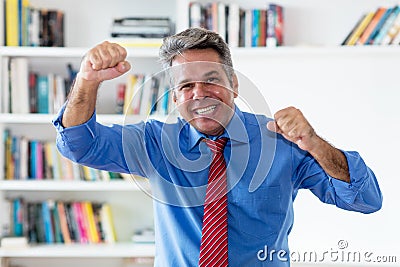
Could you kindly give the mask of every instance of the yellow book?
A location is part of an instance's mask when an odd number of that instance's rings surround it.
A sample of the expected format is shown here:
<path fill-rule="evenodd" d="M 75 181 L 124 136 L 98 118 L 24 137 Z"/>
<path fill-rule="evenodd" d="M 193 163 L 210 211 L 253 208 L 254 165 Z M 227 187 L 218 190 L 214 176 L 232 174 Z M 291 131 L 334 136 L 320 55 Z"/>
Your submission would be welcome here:
<path fill-rule="evenodd" d="M 134 95 L 134 91 L 135 85 L 137 81 L 137 76 L 133 74 L 129 74 L 127 78 L 126 87 L 125 93 L 124 100 L 123 114 L 127 114 L 125 115 L 131 114 L 133 113 L 132 104 L 133 97 Z"/>
<path fill-rule="evenodd" d="M 368 25 L 371 21 L 375 13 L 375 11 L 372 11 L 367 13 L 361 22 L 357 27 L 352 33 L 349 39 L 346 43 L 346 45 L 355 45 L 357 41 L 360 37 L 361 35 L 367 27 Z"/>
<path fill-rule="evenodd" d="M 54 179 L 53 166 L 54 166 L 53 157 L 52 152 L 53 154 L 52 148 L 52 144 L 48 142 L 44 143 L 45 164 L 45 171 L 46 175 L 45 177 L 50 179 Z"/>
<path fill-rule="evenodd" d="M 99 243 L 100 241 L 99 233 L 97 228 L 94 216 L 93 210 L 92 203 L 88 201 L 85 201 L 81 204 L 83 204 L 83 210 L 85 215 L 87 219 L 87 229 L 89 229 L 88 234 L 89 232 L 89 241 L 92 243 Z"/>
<path fill-rule="evenodd" d="M 84 180 L 89 181 L 93 180 L 92 179 L 91 176 L 91 172 L 89 167 L 82 165 L 83 172 L 84 178 L 83 176 Z"/>
<path fill-rule="evenodd" d="M 19 44 L 19 15 L 18 4 L 18 0 L 6 0 L 6 46 L 18 46 Z"/>

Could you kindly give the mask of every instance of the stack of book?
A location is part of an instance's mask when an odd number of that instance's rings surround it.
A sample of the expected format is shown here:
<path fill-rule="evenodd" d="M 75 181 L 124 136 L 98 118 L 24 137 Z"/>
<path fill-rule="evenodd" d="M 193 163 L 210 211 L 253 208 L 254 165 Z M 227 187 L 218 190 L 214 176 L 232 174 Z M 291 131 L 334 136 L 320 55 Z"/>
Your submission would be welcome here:
<path fill-rule="evenodd" d="M 31 139 L 21 136 L 12 135 L 11 131 L 7 129 L 3 131 L 5 154 L 4 168 L 5 172 L 5 180 L 66 180 L 103 181 L 107 181 L 115 179 L 122 179 L 121 174 L 96 169 L 78 164 L 62 156 L 57 149 L 55 143 Z"/>
<path fill-rule="evenodd" d="M 12 58 L 4 57 L 2 60 L 3 69 L 2 70 L 4 79 L 2 81 L 3 86 L 0 91 L 1 98 L 0 112 L 5 113 L 38 113 L 51 114 L 59 110 L 65 101 L 67 93 L 66 86 L 67 81 L 60 75 L 52 73 L 49 73 L 45 75 L 29 71 L 29 63 L 27 58 L 20 57 Z"/>
<path fill-rule="evenodd" d="M 282 46 L 284 42 L 283 37 L 284 10 L 282 5 L 274 4 L 269 4 L 265 9 L 243 9 L 236 3 L 230 3 L 228 4 L 220 2 L 202 3 L 204 2 L 191 2 L 189 5 L 189 23 L 190 27 L 202 27 L 213 31 L 219 33 L 224 40 L 232 47 L 271 47 Z"/>
<path fill-rule="evenodd" d="M 172 34 L 174 30 L 173 24 L 169 18 L 163 17 L 125 17 L 123 18 L 117 18 L 113 20 L 111 31 L 111 41 L 119 43 L 123 45 L 132 46 L 138 45 L 139 46 L 160 46 L 163 38 Z"/>
<path fill-rule="evenodd" d="M 64 12 L 59 10 L 51 10 L 40 8 L 35 8 L 31 6 L 29 0 L 6 0 L 0 2 L 1 7 L 0 10 L 4 9 L 5 13 L 4 24 L 5 39 L 2 38 L 0 45 L 13 46 L 36 46 L 59 47 L 64 46 Z"/>
<path fill-rule="evenodd" d="M 174 113 L 175 106 L 172 98 L 171 89 L 166 79 L 165 74 L 160 73 L 157 75 L 135 74 L 128 74 L 126 83 L 119 85 L 117 102 L 121 106 L 119 112 L 128 115 L 141 115 L 146 116 L 151 115 L 162 116 Z"/>
<path fill-rule="evenodd" d="M 392 7 L 379 7 L 375 10 L 363 14 L 342 43 L 342 45 L 400 45 L 400 7 L 396 5 Z"/>
<path fill-rule="evenodd" d="M 28 202 L 21 198 L 14 198 L 5 202 L 4 218 L 2 228 L 9 230 L 5 232 L 1 242 L 2 246 L 13 246 L 17 243 L 24 245 L 28 243 L 62 243 L 66 244 L 73 243 L 88 243 L 92 244 L 99 243 L 115 243 L 117 239 L 115 232 L 111 209 L 109 203 L 101 203 L 85 201 L 60 201 L 48 200 L 36 202 Z M 26 239 L 25 243 L 24 241 L 21 237 Z"/>
<path fill-rule="evenodd" d="M 65 70 L 69 73 L 69 78 L 65 79 L 62 75 L 54 73 L 42 74 L 30 70 L 29 62 L 28 58 L 22 57 L 2 57 L 1 64 L 2 77 L 0 91 L 0 113 L 17 113 L 21 114 L 30 113 L 52 114 L 58 111 L 64 103 L 69 92 L 70 86 L 76 74 L 71 65 L 66 66 Z"/>

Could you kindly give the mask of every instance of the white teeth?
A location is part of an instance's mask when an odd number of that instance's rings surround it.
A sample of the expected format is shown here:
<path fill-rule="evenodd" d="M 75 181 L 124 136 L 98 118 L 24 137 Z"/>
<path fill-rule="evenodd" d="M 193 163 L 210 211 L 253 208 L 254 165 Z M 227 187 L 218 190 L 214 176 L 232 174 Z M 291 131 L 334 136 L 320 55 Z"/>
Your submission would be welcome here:
<path fill-rule="evenodd" d="M 216 106 L 214 105 L 215 106 L 210 106 L 205 108 L 197 109 L 196 112 L 197 114 L 202 115 L 211 113 L 215 110 Z"/>

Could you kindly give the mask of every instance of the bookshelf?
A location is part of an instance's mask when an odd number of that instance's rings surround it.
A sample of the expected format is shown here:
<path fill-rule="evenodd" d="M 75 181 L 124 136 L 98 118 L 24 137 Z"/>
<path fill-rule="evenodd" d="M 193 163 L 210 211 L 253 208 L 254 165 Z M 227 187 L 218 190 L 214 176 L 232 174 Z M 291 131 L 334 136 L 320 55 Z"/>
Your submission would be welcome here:
<path fill-rule="evenodd" d="M 395 69 L 400 59 L 400 48 L 395 46 L 369 46 L 339 47 L 341 42 L 362 13 L 382 5 L 392 6 L 398 2 L 390 0 L 358 0 L 350 2 L 343 0 L 328 1 L 310 0 L 293 1 L 278 0 L 285 9 L 285 46 L 269 49 L 264 47 L 232 49 L 234 64 L 237 69 L 252 80 L 266 99 L 272 112 L 291 104 L 302 109 L 316 128 L 336 146 L 359 150 L 379 175 L 393 176 L 392 180 L 382 181 L 382 189 L 398 188 L 393 169 L 379 160 L 380 148 L 375 144 L 365 147 L 369 140 L 379 133 L 368 128 L 369 121 L 363 117 L 364 111 L 370 118 L 386 121 L 394 132 L 398 132 L 398 117 L 389 123 L 386 114 L 400 114 L 394 100 L 399 98 L 398 83 L 389 80 L 397 75 Z M 30 266 L 29 260 L 34 257 L 43 266 L 53 258 L 58 258 L 57 266 L 61 266 L 65 258 L 87 258 L 96 263 L 101 262 L 95 258 L 125 258 L 154 256 L 154 246 L 129 244 L 129 237 L 134 229 L 152 225 L 152 210 L 151 199 L 138 189 L 136 184 L 121 181 L 103 182 L 27 181 L 5 181 L 2 167 L 0 173 L 0 202 L 6 197 L 23 195 L 32 200 L 51 197 L 65 199 L 84 199 L 109 201 L 115 208 L 114 217 L 123 242 L 113 245 L 83 245 L 65 246 L 61 245 L 32 247 L 16 250 L 0 249 L 0 267 L 12 266 L 15 259 L 19 265 Z M 0 47 L 0 57 L 27 57 L 31 67 L 45 73 L 52 71 L 65 75 L 66 63 L 72 63 L 77 69 L 81 58 L 89 47 L 107 38 L 112 16 L 143 15 L 168 15 L 175 21 L 177 32 L 188 26 L 188 10 L 189 0 L 159 1 L 145 1 L 137 5 L 128 0 L 106 1 L 78 1 L 30 0 L 35 6 L 63 9 L 66 15 L 66 47 Z M 387 229 L 395 229 L 399 218 L 393 215 L 394 207 L 389 205 L 385 213 L 372 216 L 368 219 L 346 214 L 339 214 L 345 220 L 341 225 L 362 225 L 355 231 L 354 227 L 327 235 L 322 227 L 314 224 L 309 225 L 307 206 L 326 215 L 321 224 L 329 225 L 337 212 L 326 208 L 307 196 L 300 195 L 296 205 L 296 222 L 292 237 L 294 248 L 304 246 L 311 247 L 316 243 L 325 248 L 330 248 L 332 240 L 336 241 L 336 234 L 350 237 L 354 243 L 364 243 L 374 248 L 374 244 L 362 235 L 362 230 L 378 227 L 383 220 L 389 223 Z M 0 130 L 10 128 L 17 133 L 28 133 L 33 137 L 53 140 L 56 133 L 50 123 L 54 114 L 0 114 Z M 124 116 L 113 115 L 116 82 L 104 82 L 99 94 L 99 120 L 107 124 L 124 122 Z M 156 48 L 131 48 L 127 49 L 129 59 L 133 64 L 133 68 L 142 72 L 153 73 L 159 70 L 157 59 L 158 52 Z M 236 0 L 241 7 L 258 8 L 265 7 L 265 1 L 257 0 L 248 1 Z M 377 247 L 384 250 L 391 246 L 395 247 L 395 242 L 400 236 L 393 234 L 389 241 L 383 242 Z M 95 4 L 97 19 L 87 16 Z M 389 193 L 387 203 L 400 201 Z M 371 239 L 378 243 L 383 238 L 373 233 Z M 363 96 L 355 107 L 352 98 Z M 139 121 L 145 117 L 133 116 L 131 121 Z M 331 125 L 331 120 L 340 124 L 339 129 Z M 0 145 L 0 153 L 4 156 L 4 146 Z M 118 266 L 122 265 L 119 261 L 108 264 Z M 0 166 L 4 165 L 4 159 L 0 156 Z M 354 129 L 350 135 L 345 128 Z M 361 132 L 369 133 L 360 138 Z M 321 240 L 325 236 L 327 241 Z"/>

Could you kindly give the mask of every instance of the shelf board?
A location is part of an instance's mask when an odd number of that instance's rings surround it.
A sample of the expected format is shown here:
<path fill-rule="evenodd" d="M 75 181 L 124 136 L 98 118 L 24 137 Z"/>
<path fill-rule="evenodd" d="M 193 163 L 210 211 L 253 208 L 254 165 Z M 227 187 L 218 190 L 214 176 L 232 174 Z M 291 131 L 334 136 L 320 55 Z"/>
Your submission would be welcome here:
<path fill-rule="evenodd" d="M 396 45 L 378 46 L 313 46 L 286 46 L 270 48 L 264 47 L 246 47 L 232 48 L 232 54 L 235 56 L 262 56 L 285 55 L 317 55 L 346 54 L 365 54 L 376 53 L 380 55 L 387 53 L 400 53 L 400 46 Z M 1 47 L 0 54 L 2 56 L 20 56 L 31 57 L 54 58 L 80 58 L 90 49 L 83 47 Z M 128 57 L 145 58 L 158 58 L 158 48 L 141 47 L 127 48 Z"/>
<path fill-rule="evenodd" d="M 24 114 L 4 113 L 0 113 L 0 124 L 51 124 L 56 115 L 54 114 L 40 114 L 32 113 Z M 130 115 L 127 117 L 123 115 L 105 114 L 97 114 L 97 119 L 100 123 L 107 124 L 114 124 L 112 123 L 124 124 L 124 122 L 137 122 L 142 120 L 146 120 L 147 118 L 156 119 L 163 121 L 167 119 L 162 116 L 158 116 L 154 115 L 150 116 L 150 117 L 142 115 Z"/>
<path fill-rule="evenodd" d="M 114 192 L 131 191 L 141 191 L 143 188 L 147 190 L 151 187 L 147 181 L 148 180 L 138 181 L 127 181 L 123 180 L 103 181 L 66 181 L 44 180 L 0 180 L 0 187 L 2 191 L 71 191 L 82 191 L 87 192 L 92 191 L 107 192 L 116 191 Z"/>
<path fill-rule="evenodd" d="M 0 248 L 0 257 L 5 257 L 48 258 L 62 258 L 66 257 L 79 258 L 122 258 L 149 257 L 155 257 L 155 248 L 154 244 L 144 244 L 122 243 L 117 243 L 115 244 L 72 244 L 64 245 L 66 244 L 35 245 L 19 248 Z"/>
<path fill-rule="evenodd" d="M 80 58 L 84 56 L 90 48 L 82 47 L 1 47 L 0 54 L 1 56 L 20 57 L 29 57 L 52 58 Z M 128 57 L 145 58 L 154 58 L 158 57 L 158 48 L 140 47 L 133 48 L 127 48 Z"/>
<path fill-rule="evenodd" d="M 252 57 L 255 56 L 259 57 L 266 56 L 313 56 L 311 55 L 320 56 L 345 55 L 378 55 L 389 54 L 393 55 L 396 54 L 400 55 L 400 46 L 388 46 L 375 46 L 371 45 L 369 46 L 286 46 L 269 48 L 267 47 L 246 47 L 232 48 L 232 56 L 240 58 L 246 56 Z"/>

